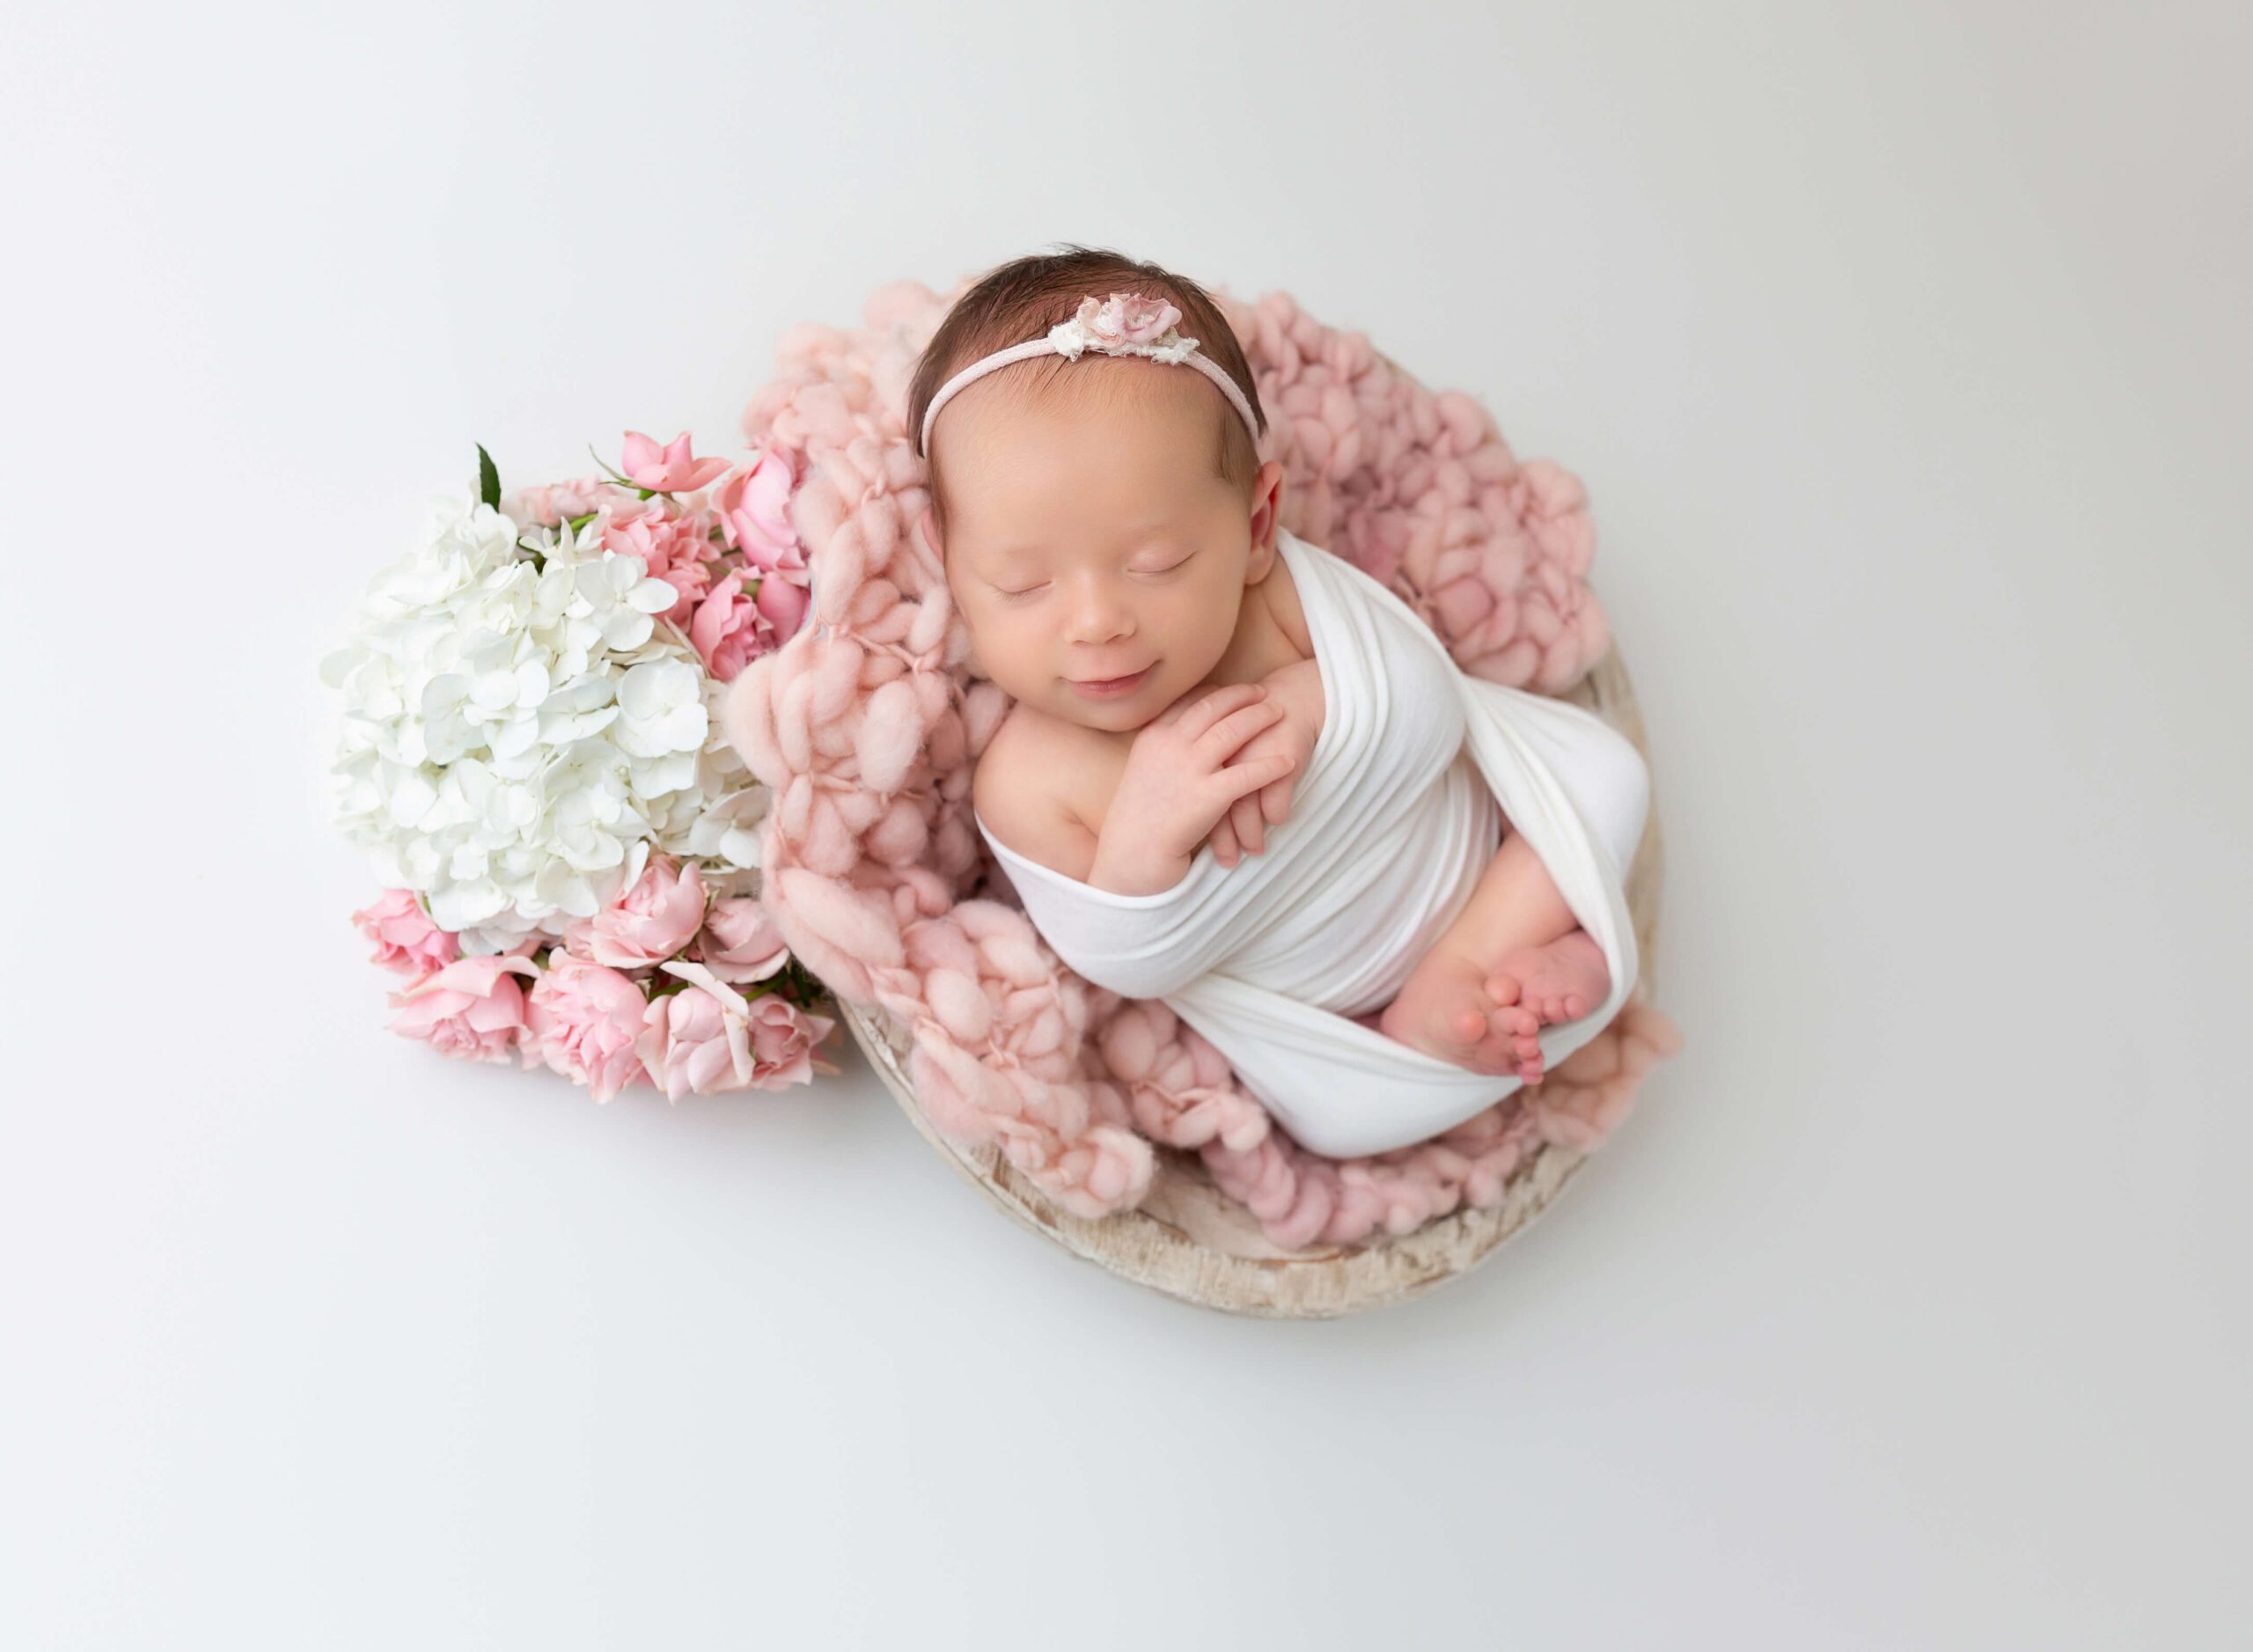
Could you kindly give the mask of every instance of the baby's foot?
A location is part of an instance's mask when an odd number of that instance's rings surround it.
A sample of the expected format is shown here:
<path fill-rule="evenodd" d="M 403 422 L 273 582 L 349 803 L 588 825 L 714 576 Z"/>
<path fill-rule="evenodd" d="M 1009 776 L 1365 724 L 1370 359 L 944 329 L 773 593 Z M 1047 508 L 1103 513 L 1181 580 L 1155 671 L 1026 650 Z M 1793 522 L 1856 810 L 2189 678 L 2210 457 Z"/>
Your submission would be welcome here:
<path fill-rule="evenodd" d="M 1394 1000 L 1376 1017 L 1376 1031 L 1443 1061 L 1477 1072 L 1501 1076 L 1518 1071 L 1530 1057 L 1538 1068 L 1537 1017 L 1530 1007 L 1498 1003 L 1490 991 L 1490 973 L 1477 962 L 1436 949 L 1420 962 Z"/>
<path fill-rule="evenodd" d="M 1486 985 L 1490 1000 L 1498 1006 L 1512 1006 L 1530 1010 L 1540 1027 L 1575 1019 L 1591 1010 L 1609 992 L 1611 979 L 1602 950 L 1584 929 L 1577 929 L 1543 946 L 1517 948 L 1501 958 Z M 1520 1064 L 1519 1072 L 1529 1085 L 1541 1082 L 1544 1061 L 1536 1042 L 1530 1061 Z"/>

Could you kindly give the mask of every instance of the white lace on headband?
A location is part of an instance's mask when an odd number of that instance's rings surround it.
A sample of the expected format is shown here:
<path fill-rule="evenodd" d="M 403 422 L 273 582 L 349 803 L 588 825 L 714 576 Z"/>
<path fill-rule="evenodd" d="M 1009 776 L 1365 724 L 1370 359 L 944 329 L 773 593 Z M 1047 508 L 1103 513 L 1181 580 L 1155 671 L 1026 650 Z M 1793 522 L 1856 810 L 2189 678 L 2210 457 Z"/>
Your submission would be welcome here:
<path fill-rule="evenodd" d="M 1177 327 L 1182 313 L 1170 301 L 1115 291 L 1105 297 L 1086 297 L 1072 319 L 1051 327 L 1046 334 L 989 354 L 955 374 L 937 392 L 926 409 L 918 439 L 918 454 L 927 458 L 928 437 L 936 415 L 950 398 L 977 378 L 1010 363 L 1051 353 L 1075 360 L 1088 349 L 1112 356 L 1133 355 L 1163 363 L 1193 366 L 1215 383 L 1241 417 L 1256 446 L 1259 434 L 1256 418 L 1246 395 L 1229 374 L 1198 350 L 1199 340 L 1181 337 Z"/>

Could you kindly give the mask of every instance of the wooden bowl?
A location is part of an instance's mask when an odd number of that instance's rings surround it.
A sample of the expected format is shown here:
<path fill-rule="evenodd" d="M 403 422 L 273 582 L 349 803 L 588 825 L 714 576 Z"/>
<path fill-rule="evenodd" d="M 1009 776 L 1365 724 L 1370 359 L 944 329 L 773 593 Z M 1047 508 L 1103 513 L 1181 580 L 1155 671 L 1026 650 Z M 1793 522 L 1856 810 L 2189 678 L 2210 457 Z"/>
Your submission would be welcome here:
<path fill-rule="evenodd" d="M 1493 1208 L 1461 1209 L 1402 1237 L 1378 1235 L 1352 1246 L 1317 1245 L 1290 1252 L 1268 1241 L 1248 1210 L 1219 1193 L 1196 1154 L 1160 1146 L 1152 1187 L 1141 1208 L 1091 1221 L 1059 1210 L 992 1145 L 966 1149 L 937 1132 L 918 1102 L 906 1069 L 910 1040 L 880 1012 L 839 1002 L 837 1010 L 884 1082 L 925 1139 L 992 1201 L 1033 1231 L 1118 1275 L 1198 1306 L 1260 1318 L 1327 1318 L 1413 1297 L 1467 1273 L 1543 1212 L 1577 1170 L 1585 1155 L 1559 1145 L 1542 1145 L 1519 1167 Z M 1662 876 L 1662 845 L 1655 785 L 1647 822 L 1625 889 L 1641 958 L 1633 1002 L 1647 1000 L 1654 973 L 1656 913 Z M 1595 711 L 1649 757 L 1643 724 L 1628 674 L 1615 646 L 1566 698 Z"/>

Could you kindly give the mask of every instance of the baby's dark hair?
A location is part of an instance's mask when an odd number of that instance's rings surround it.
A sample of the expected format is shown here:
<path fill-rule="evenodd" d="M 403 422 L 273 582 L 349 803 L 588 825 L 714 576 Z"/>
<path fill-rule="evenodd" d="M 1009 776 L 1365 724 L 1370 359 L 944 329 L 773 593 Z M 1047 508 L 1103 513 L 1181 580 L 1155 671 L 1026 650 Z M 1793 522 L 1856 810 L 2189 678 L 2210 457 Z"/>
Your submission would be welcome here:
<path fill-rule="evenodd" d="M 937 393 L 956 372 L 994 351 L 1029 340 L 1072 318 L 1085 297 L 1126 290 L 1164 299 L 1181 311 L 1180 332 L 1241 387 L 1263 437 L 1267 424 L 1247 357 L 1218 305 L 1200 284 L 1154 263 L 1133 260 L 1115 251 L 1057 242 L 1057 253 L 1022 256 L 988 272 L 955 303 L 928 342 L 912 377 L 906 425 L 912 440 L 921 430 L 926 411 Z M 1260 465 L 1253 437 L 1237 413 L 1216 391 L 1215 475 L 1247 493 Z M 1035 393 L 1074 363 L 1053 355 L 1024 362 Z M 933 455 L 929 466 L 933 510 L 943 534 L 948 516 L 941 469 Z"/>

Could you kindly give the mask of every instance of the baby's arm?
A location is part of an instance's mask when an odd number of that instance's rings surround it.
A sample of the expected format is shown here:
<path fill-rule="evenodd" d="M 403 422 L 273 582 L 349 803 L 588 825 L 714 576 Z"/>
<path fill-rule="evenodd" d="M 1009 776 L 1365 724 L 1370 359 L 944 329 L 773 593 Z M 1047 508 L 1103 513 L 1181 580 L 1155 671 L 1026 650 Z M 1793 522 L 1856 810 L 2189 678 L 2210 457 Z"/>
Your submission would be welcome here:
<path fill-rule="evenodd" d="M 1303 734 L 1310 746 L 1324 724 L 1325 702 L 1317 662 L 1307 658 L 1278 669 L 1262 679 L 1270 698 L 1280 700 L 1285 708 L 1287 719 Z"/>
<path fill-rule="evenodd" d="M 1097 839 L 1053 787 L 1055 766 L 1033 766 L 1021 760 L 1026 753 L 1005 744 L 998 733 L 979 761 L 972 778 L 972 803 L 978 817 L 1007 847 L 1037 863 L 1075 879 L 1084 879 L 1094 857 Z"/>

